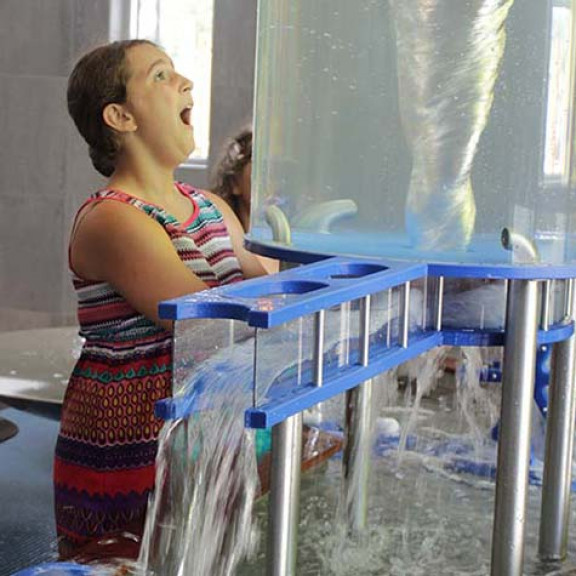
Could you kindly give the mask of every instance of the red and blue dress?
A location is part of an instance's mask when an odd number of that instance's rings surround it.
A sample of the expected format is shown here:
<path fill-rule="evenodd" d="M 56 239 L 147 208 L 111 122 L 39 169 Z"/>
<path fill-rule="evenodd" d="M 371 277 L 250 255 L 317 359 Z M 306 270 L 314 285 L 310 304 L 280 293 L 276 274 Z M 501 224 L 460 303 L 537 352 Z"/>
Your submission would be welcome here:
<path fill-rule="evenodd" d="M 89 282 L 72 273 L 77 296 L 80 333 L 85 339 L 81 355 L 70 378 L 62 410 L 60 434 L 57 443 L 54 470 L 56 520 L 61 556 L 70 557 L 89 541 L 120 532 L 141 533 L 149 495 L 154 485 L 157 439 L 163 423 L 154 416 L 154 402 L 170 395 L 172 382 L 172 336 L 132 308 L 129 303 L 107 283 Z M 182 224 L 158 206 L 115 190 L 100 190 L 90 197 L 86 202 L 116 201 L 129 204 L 144 212 L 163 226 L 183 262 L 210 287 L 241 281 L 243 277 L 220 212 L 202 193 L 185 184 L 177 183 L 178 190 L 189 198 L 194 208 L 193 216 Z"/>

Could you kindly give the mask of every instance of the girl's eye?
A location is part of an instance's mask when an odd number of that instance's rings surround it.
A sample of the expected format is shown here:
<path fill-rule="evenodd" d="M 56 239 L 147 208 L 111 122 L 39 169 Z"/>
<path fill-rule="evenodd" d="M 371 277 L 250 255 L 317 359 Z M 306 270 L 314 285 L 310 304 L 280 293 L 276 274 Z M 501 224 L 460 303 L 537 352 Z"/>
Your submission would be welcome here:
<path fill-rule="evenodd" d="M 168 75 L 166 71 L 165 70 L 161 70 L 157 72 L 156 71 L 155 77 L 154 75 L 155 80 L 162 81 L 166 79 Z"/>

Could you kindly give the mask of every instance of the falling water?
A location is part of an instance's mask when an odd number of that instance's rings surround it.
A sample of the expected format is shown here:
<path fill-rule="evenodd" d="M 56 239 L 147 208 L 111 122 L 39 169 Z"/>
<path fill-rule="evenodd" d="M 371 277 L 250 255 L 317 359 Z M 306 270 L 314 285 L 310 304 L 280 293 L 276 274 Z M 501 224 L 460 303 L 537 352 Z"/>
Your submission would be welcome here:
<path fill-rule="evenodd" d="M 200 576 L 204 575 L 225 576 L 233 574 L 239 561 L 250 554 L 257 534 L 251 522 L 251 513 L 257 490 L 256 453 L 253 433 L 243 428 L 243 413 L 246 407 L 246 394 L 232 391 L 213 405 L 212 409 L 187 420 L 179 420 L 165 426 L 161 435 L 157 465 L 156 494 L 150 505 L 139 563 L 145 574 L 170 574 L 176 576 Z"/>
<path fill-rule="evenodd" d="M 445 375 L 446 358 L 454 356 L 455 351 L 441 347 L 375 379 L 375 434 L 367 529 L 351 539 L 343 515 L 341 460 L 335 458 L 302 478 L 298 575 L 376 576 L 386 575 L 484 576 L 488 573 L 494 483 L 467 464 L 473 461 L 493 466 L 495 454 L 485 450 L 492 442 L 489 436 L 498 416 L 500 386 L 480 381 L 481 370 L 495 355 L 471 347 L 458 350 L 454 374 Z M 213 356 L 189 368 L 185 393 L 202 410 L 187 420 L 168 421 L 161 433 L 155 497 L 151 500 L 141 554 L 137 565 L 130 568 L 135 575 L 195 576 L 204 574 L 250 576 L 264 573 L 264 539 L 259 536 L 266 530 L 267 500 L 257 498 L 260 491 L 255 433 L 244 429 L 244 410 L 252 404 L 253 339 L 219 349 Z M 268 383 L 260 390 L 265 398 L 267 387 L 290 369 L 277 359 L 286 357 L 287 342 L 302 343 L 302 325 L 297 323 L 268 337 L 259 357 L 259 377 Z M 343 338 L 352 340 L 357 328 L 354 319 L 343 323 L 341 311 L 330 311 L 326 318 L 328 339 L 325 346 L 326 361 L 346 362 L 355 345 L 339 341 Z M 324 403 L 324 426 L 332 418 L 341 427 L 342 398 Z M 531 488 L 529 518 L 538 518 L 539 489 Z M 528 574 L 561 574 L 529 563 Z M 528 546 L 533 545 L 536 531 L 528 529 Z M 385 323 L 373 329 L 385 330 Z M 106 576 L 119 573 L 103 571 Z"/>
<path fill-rule="evenodd" d="M 429 394 L 438 381 L 437 375 L 440 368 L 440 363 L 445 355 L 445 349 L 441 348 L 437 348 L 413 360 L 407 364 L 407 384 L 405 392 L 405 405 L 408 410 L 408 417 L 402 429 L 402 433 L 400 437 L 399 450 L 401 454 L 405 451 L 409 435 L 414 432 L 419 416 L 421 410 L 422 400 L 424 396 Z M 413 396 L 412 383 L 416 384 L 416 390 Z"/>
<path fill-rule="evenodd" d="M 214 356 L 191 368 L 187 378 L 188 383 L 180 393 L 190 403 L 196 403 L 201 410 L 190 418 L 169 423 L 163 429 L 159 444 L 155 495 L 150 504 L 142 548 L 138 564 L 144 574 L 169 574 L 177 576 L 226 576 L 234 573 L 240 561 L 253 553 L 259 531 L 252 517 L 252 509 L 258 490 L 258 477 L 254 433 L 244 429 L 244 411 L 252 405 L 254 397 L 253 383 L 256 376 L 258 383 L 257 398 L 266 398 L 271 385 L 292 369 L 286 351 L 293 344 L 301 345 L 303 324 L 296 322 L 280 329 L 267 331 L 265 345 L 258 349 L 258 369 L 254 374 L 255 343 L 251 339 L 218 351 Z M 325 319 L 326 340 L 324 352 L 326 365 L 347 363 L 358 334 L 358 314 L 354 314 L 349 306 L 343 306 L 341 310 L 328 310 Z M 299 364 L 310 365 L 311 346 L 306 356 L 299 353 Z M 398 301 L 383 321 L 388 322 L 398 315 Z M 308 440 L 316 441 L 318 434 L 308 434 Z M 414 301 L 421 301 L 421 295 L 414 294 Z"/>

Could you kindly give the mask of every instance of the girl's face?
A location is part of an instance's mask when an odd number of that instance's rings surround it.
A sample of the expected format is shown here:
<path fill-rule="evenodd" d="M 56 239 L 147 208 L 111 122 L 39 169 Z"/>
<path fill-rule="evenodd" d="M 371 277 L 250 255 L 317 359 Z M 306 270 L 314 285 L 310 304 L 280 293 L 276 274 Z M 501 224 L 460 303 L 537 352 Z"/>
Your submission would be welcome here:
<path fill-rule="evenodd" d="M 127 54 L 129 77 L 127 85 L 127 109 L 133 115 L 136 127 L 134 135 L 161 163 L 175 167 L 187 158 L 195 148 L 192 120 L 192 82 L 175 71 L 172 61 L 161 49 L 149 44 L 142 44 L 131 48 Z"/>

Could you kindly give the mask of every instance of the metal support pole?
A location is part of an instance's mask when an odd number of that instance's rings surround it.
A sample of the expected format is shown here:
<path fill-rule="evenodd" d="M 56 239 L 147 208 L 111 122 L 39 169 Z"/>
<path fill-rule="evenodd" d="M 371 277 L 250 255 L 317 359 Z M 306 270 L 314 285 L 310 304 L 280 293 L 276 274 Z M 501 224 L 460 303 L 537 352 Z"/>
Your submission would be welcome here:
<path fill-rule="evenodd" d="M 386 346 L 388 349 L 391 345 L 392 335 L 393 313 L 393 290 L 391 287 L 387 292 L 387 325 Z"/>
<path fill-rule="evenodd" d="M 344 500 L 348 530 L 350 534 L 359 534 L 366 526 L 368 506 L 368 494 L 372 440 L 371 406 L 373 381 L 368 380 L 356 388 L 346 392 L 346 437 L 343 456 Z M 369 354 L 370 295 L 361 301 L 360 334 L 360 362 L 362 366 L 368 366 Z"/>
<path fill-rule="evenodd" d="M 400 315 L 401 329 L 400 343 L 403 348 L 407 348 L 409 343 L 410 319 L 410 296 L 411 284 L 409 281 L 404 284 Z"/>
<path fill-rule="evenodd" d="M 550 324 L 550 304 L 551 286 L 551 282 L 552 281 L 548 280 L 543 283 L 542 287 L 541 306 L 541 317 L 540 326 L 543 331 L 548 331 Z"/>
<path fill-rule="evenodd" d="M 521 576 L 524 556 L 525 521 L 528 486 L 530 456 L 531 412 L 534 388 L 538 317 L 538 282 L 533 280 L 510 280 L 508 291 L 502 393 L 502 402 L 499 437 L 494 523 L 493 530 L 491 576 Z"/>
<path fill-rule="evenodd" d="M 564 297 L 566 316 L 570 318 L 570 313 L 574 296 L 574 286 L 575 282 L 574 278 L 569 280 L 565 281 L 565 293 Z"/>
<path fill-rule="evenodd" d="M 313 356 L 314 366 L 313 381 L 316 386 L 323 386 L 324 352 L 325 330 L 325 310 L 319 310 L 314 317 L 314 351 Z"/>
<path fill-rule="evenodd" d="M 428 324 L 429 312 L 428 308 L 429 304 L 429 285 L 430 279 L 426 278 L 423 283 L 422 290 L 422 300 L 423 304 L 422 309 L 422 319 L 421 321 L 422 329 L 425 330 L 428 328 Z"/>
<path fill-rule="evenodd" d="M 561 560 L 565 558 L 567 550 L 570 504 L 574 426 L 576 415 L 576 399 L 575 386 L 576 368 L 575 364 L 576 354 L 576 335 L 553 346 L 547 418 L 546 445 L 542 497 L 539 550 L 540 557 L 544 560 Z M 575 300 L 572 296 L 567 312 L 572 321 L 576 317 Z"/>
<path fill-rule="evenodd" d="M 267 576 L 295 576 L 296 572 L 298 524 L 299 520 L 300 480 L 302 449 L 302 414 L 298 413 L 272 428 L 272 450 L 271 479 L 269 501 L 269 513 L 267 564 Z"/>
<path fill-rule="evenodd" d="M 324 383 L 324 357 L 325 335 L 325 310 L 320 310 L 314 314 L 313 337 L 313 374 L 312 378 L 314 386 L 321 387 Z M 314 415 L 314 418 L 319 422 L 323 420 L 322 407 L 321 403 L 311 408 L 309 412 Z"/>
<path fill-rule="evenodd" d="M 436 331 L 440 331 L 442 328 L 443 304 L 444 298 L 444 277 L 440 276 L 438 279 L 436 307 L 435 328 Z"/>

